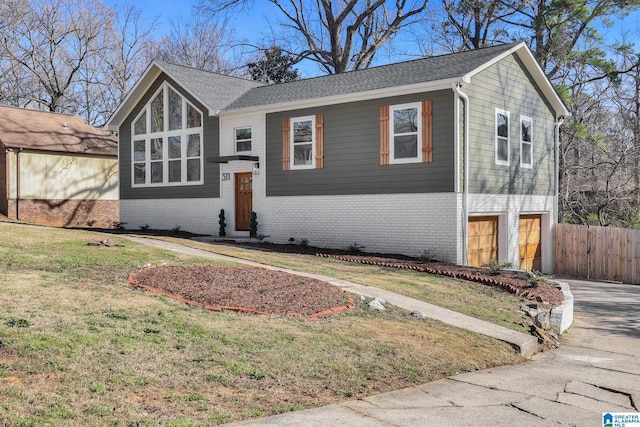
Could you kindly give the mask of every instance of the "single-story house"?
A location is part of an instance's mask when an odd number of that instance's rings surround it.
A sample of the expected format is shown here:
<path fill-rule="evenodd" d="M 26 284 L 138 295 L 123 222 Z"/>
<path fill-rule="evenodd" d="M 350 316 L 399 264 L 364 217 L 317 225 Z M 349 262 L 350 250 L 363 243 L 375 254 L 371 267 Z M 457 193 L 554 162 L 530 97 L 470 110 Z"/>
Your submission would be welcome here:
<path fill-rule="evenodd" d="M 0 106 L 0 212 L 9 218 L 38 224 L 69 227 L 93 227 L 108 228 L 119 222 L 117 138 L 112 132 L 102 130 L 86 124 L 79 116 Z"/>
<path fill-rule="evenodd" d="M 418 255 L 427 251 L 438 259 L 460 264 L 485 265 L 492 259 L 527 269 L 552 271 L 552 224 L 557 221 L 557 140 L 559 123 L 569 112 L 524 43 L 515 43 L 280 84 L 268 85 L 158 61 L 152 63 L 107 123 L 119 136 L 121 220 L 130 228 L 146 227 L 170 229 L 176 227 L 193 232 L 217 235 L 220 210 L 225 211 L 228 235 L 249 235 L 251 211 L 257 213 L 258 233 L 277 243 L 306 239 L 311 245 L 342 248 L 358 244 L 371 251 Z"/>

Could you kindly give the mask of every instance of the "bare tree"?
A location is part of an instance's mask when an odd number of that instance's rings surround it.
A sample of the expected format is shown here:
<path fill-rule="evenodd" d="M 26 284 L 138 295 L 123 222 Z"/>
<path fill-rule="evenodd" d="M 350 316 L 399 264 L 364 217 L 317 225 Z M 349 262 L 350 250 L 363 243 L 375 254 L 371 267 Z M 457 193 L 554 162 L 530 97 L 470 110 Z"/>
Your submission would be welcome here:
<path fill-rule="evenodd" d="M 64 103 L 83 65 L 92 55 L 97 54 L 105 47 L 99 43 L 100 35 L 113 19 L 113 13 L 100 2 L 90 0 L 80 3 L 69 0 L 45 0 L 41 2 L 30 4 L 22 0 L 6 0 L 4 11 L 11 17 L 7 25 L 0 26 L 0 49 L 3 53 L 4 61 L 10 62 L 13 76 L 22 80 L 29 92 L 15 94 L 22 100 L 16 100 L 19 104 L 32 102 L 51 111 L 66 111 Z"/>
<path fill-rule="evenodd" d="M 438 19 L 436 27 L 442 34 L 442 46 L 446 46 L 446 50 L 476 49 L 502 43 L 508 40 L 509 36 L 502 21 L 504 19 L 513 13 L 513 9 L 507 7 L 503 0 L 442 0 L 443 5 L 446 16 L 445 20 Z"/>
<path fill-rule="evenodd" d="M 172 22 L 170 33 L 162 37 L 159 42 L 149 46 L 146 53 L 149 60 L 158 59 L 168 62 L 208 71 L 226 74 L 232 74 L 242 67 L 227 57 L 231 54 L 232 45 L 228 40 L 225 26 L 213 21 L 209 21 L 194 13 L 189 20 L 179 19 Z"/>
<path fill-rule="evenodd" d="M 298 59 L 310 59 L 318 63 L 325 73 L 335 74 L 369 67 L 379 49 L 406 27 L 416 22 L 427 7 L 428 0 L 346 0 L 335 2 L 328 0 L 268 0 L 279 12 L 286 35 L 281 39 L 298 41 L 294 52 L 284 52 L 294 54 Z M 215 16 L 222 11 L 240 8 L 247 5 L 249 0 L 199 0 L 199 9 Z"/>

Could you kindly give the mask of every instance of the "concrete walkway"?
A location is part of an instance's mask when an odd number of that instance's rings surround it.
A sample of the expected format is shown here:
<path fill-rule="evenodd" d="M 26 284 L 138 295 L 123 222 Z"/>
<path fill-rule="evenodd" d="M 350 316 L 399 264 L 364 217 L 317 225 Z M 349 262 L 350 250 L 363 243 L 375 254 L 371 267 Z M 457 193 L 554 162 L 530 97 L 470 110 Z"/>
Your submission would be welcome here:
<path fill-rule="evenodd" d="M 602 412 L 639 412 L 640 406 L 640 286 L 591 282 L 574 280 L 564 280 L 570 283 L 575 300 L 575 321 L 571 329 L 563 335 L 563 344 L 559 349 L 535 355 L 531 362 L 459 375 L 419 386 L 334 405 L 232 424 L 236 426 L 288 426 L 323 427 L 336 425 L 365 427 L 454 426 L 602 426 Z M 206 256 L 207 252 L 195 251 L 182 247 L 171 247 L 164 242 L 147 239 L 135 239 L 141 243 L 150 244 L 199 256 Z M 374 288 L 357 288 L 371 296 L 380 296 Z M 234 258 L 216 256 L 215 258 L 241 262 Z M 401 304 L 414 302 L 400 299 Z M 392 299 L 381 296 L 394 304 Z"/>
<path fill-rule="evenodd" d="M 463 374 L 423 385 L 335 405 L 233 424 L 237 426 L 304 426 L 308 427 L 334 425 L 366 427 L 419 426 L 602 426 L 602 412 L 640 412 L 640 286 L 566 280 L 570 285 L 575 298 L 575 321 L 573 327 L 563 337 L 563 344 L 559 349 L 538 354 L 528 363 Z"/>
<path fill-rule="evenodd" d="M 331 277 L 316 274 L 300 272 L 284 268 L 275 267 L 233 257 L 213 253 L 166 241 L 149 238 L 143 238 L 128 236 L 123 236 L 135 242 L 204 258 L 234 262 L 246 265 L 266 268 L 321 280 L 332 284 L 352 293 L 371 298 L 380 298 L 391 304 L 409 311 L 420 311 L 430 318 L 464 329 L 507 342 L 516 348 L 522 356 L 529 358 L 537 351 L 537 339 L 531 335 L 525 334 L 431 304 L 377 288 Z"/>

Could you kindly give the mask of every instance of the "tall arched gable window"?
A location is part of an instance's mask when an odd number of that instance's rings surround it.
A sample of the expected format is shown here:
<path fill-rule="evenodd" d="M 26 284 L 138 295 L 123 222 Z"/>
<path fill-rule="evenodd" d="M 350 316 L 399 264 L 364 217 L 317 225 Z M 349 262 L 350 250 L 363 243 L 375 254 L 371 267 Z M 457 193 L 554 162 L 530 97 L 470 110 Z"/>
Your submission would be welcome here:
<path fill-rule="evenodd" d="M 203 155 L 202 112 L 193 105 L 175 89 L 165 82 L 133 121 L 131 130 L 132 140 L 132 187 L 143 187 L 191 185 L 203 185 Z"/>

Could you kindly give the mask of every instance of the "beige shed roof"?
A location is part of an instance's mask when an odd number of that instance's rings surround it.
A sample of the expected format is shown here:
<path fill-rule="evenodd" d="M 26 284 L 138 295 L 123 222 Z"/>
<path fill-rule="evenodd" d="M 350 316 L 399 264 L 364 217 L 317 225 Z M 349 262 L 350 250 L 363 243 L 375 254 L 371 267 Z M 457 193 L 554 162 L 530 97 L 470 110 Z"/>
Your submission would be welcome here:
<path fill-rule="evenodd" d="M 5 147 L 58 152 L 105 155 L 117 157 L 117 137 L 111 133 L 86 124 L 80 116 L 31 110 L 19 108 L 0 106 L 0 141 Z"/>

